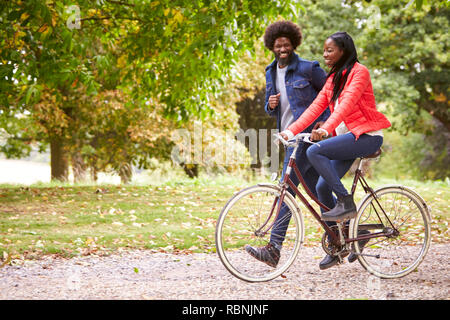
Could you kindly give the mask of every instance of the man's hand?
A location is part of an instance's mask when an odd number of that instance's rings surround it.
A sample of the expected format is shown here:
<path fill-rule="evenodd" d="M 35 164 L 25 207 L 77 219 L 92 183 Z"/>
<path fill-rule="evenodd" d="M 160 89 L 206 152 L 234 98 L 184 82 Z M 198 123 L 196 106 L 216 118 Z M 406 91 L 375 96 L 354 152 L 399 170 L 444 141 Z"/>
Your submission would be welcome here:
<path fill-rule="evenodd" d="M 280 97 L 281 93 L 276 94 L 278 95 L 273 95 L 269 96 L 268 102 L 269 104 L 270 109 L 274 110 L 273 109 L 278 106 L 280 99 Z"/>

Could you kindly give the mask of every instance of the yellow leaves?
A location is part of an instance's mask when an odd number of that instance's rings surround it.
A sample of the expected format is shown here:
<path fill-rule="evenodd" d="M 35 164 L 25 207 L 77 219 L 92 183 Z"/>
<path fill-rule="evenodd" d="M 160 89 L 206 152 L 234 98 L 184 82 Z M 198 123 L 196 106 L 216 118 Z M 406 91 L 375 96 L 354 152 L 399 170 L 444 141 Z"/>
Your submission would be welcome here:
<path fill-rule="evenodd" d="M 101 10 L 99 9 L 89 9 L 87 13 L 88 17 L 99 16 L 101 16 Z"/>
<path fill-rule="evenodd" d="M 171 26 L 175 26 L 181 24 L 184 20 L 185 18 L 181 12 L 182 11 L 172 8 L 167 8 L 163 11 L 165 17 L 169 17 L 168 21 L 168 25 Z M 170 14 L 170 18 L 169 16 Z"/>
<path fill-rule="evenodd" d="M 33 106 L 34 111 L 37 116 L 39 125 L 41 125 L 44 132 L 51 132 L 57 134 L 61 134 L 64 127 L 68 127 L 69 119 L 57 101 L 55 96 L 45 90 L 41 94 L 41 98 L 39 102 Z"/>
<path fill-rule="evenodd" d="M 88 246 L 94 243 L 95 243 L 94 239 L 90 237 L 88 237 L 85 242 L 86 245 Z"/>
<path fill-rule="evenodd" d="M 30 15 L 28 13 L 24 12 L 24 14 L 23 12 L 20 18 L 20 21 L 23 21 L 27 19 Z"/>
<path fill-rule="evenodd" d="M 10 263 L 11 259 L 11 255 L 7 253 L 6 252 L 5 250 L 3 253 L 3 258 L 4 262 L 0 265 L 0 269 L 1 268 Z"/>
<path fill-rule="evenodd" d="M 18 31 L 16 34 L 16 38 L 21 38 L 25 36 L 26 34 L 26 33 L 22 31 Z"/>
<path fill-rule="evenodd" d="M 183 22 L 184 18 L 184 17 L 181 13 L 180 11 L 177 11 L 173 19 L 173 20 L 179 24 L 181 24 Z"/>
<path fill-rule="evenodd" d="M 98 237 L 87 237 L 84 241 L 79 237 L 73 241 L 72 244 L 77 247 L 76 250 L 79 254 L 86 255 L 87 255 L 99 252 L 97 251 L 105 249 L 97 243 L 99 239 Z"/>
<path fill-rule="evenodd" d="M 19 28 L 21 27 L 16 27 L 16 25 L 14 25 L 14 30 L 16 30 L 13 37 L 9 39 L 5 39 L 5 49 L 13 47 L 19 50 L 23 49 L 24 43 L 24 42 L 21 38 L 25 37 L 26 33 Z M 2 60 L 2 64 L 7 64 L 8 60 Z"/>
<path fill-rule="evenodd" d="M 119 69 L 124 68 L 127 64 L 127 60 L 126 62 L 127 56 L 125 55 L 121 55 L 117 60 L 117 66 Z"/>
<path fill-rule="evenodd" d="M 53 29 L 46 23 L 45 24 L 41 26 L 38 30 L 38 32 L 43 34 L 46 35 Z"/>
<path fill-rule="evenodd" d="M 447 100 L 446 96 L 441 92 L 442 93 L 440 93 L 434 97 L 434 100 L 437 102 L 446 102 Z"/>

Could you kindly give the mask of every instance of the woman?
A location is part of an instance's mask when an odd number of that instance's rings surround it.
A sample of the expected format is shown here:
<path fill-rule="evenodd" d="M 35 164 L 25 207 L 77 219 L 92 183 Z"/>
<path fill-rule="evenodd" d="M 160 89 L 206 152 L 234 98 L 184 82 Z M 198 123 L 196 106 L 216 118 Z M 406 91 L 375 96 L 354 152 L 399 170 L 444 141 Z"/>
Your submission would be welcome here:
<path fill-rule="evenodd" d="M 310 147 L 306 153 L 309 160 L 320 175 L 316 188 L 319 200 L 332 210 L 322 213 L 323 220 L 333 223 L 353 219 L 356 215 L 356 206 L 351 196 L 340 180 L 350 168 L 355 158 L 367 156 L 375 152 L 381 147 L 383 140 L 382 129 L 390 127 L 390 122 L 383 114 L 376 110 L 375 99 L 368 69 L 359 63 L 353 40 L 346 32 L 337 32 L 329 37 L 325 42 L 323 56 L 327 65 L 330 69 L 325 85 L 314 101 L 302 115 L 281 134 L 286 139 L 290 139 L 307 127 L 329 106 L 331 111 L 330 117 L 319 128 L 312 131 L 312 140 L 321 140 L 326 137 L 330 138 Z M 339 258 L 327 256 L 320 264 L 322 270 L 337 264 Z M 334 192 L 337 197 L 337 202 L 332 194 Z"/>

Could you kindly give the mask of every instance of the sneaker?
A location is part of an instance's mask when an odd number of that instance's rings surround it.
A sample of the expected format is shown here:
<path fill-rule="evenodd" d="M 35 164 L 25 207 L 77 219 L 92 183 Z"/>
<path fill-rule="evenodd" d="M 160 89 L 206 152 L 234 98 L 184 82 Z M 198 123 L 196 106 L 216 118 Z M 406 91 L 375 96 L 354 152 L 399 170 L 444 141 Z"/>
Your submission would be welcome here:
<path fill-rule="evenodd" d="M 280 250 L 279 250 L 269 243 L 265 246 L 260 248 L 256 248 L 246 244 L 245 249 L 247 253 L 248 253 L 255 258 L 260 261 L 263 262 L 272 267 L 276 267 L 279 261 L 280 257 Z"/>
<path fill-rule="evenodd" d="M 364 246 L 371 240 L 369 239 L 365 239 L 363 240 L 359 240 L 358 242 L 360 250 L 361 254 L 362 253 Z M 357 255 L 356 253 L 352 252 L 349 256 L 348 258 L 348 262 L 352 263 L 352 262 L 356 261 L 358 256 Z M 370 234 L 370 231 L 366 230 L 362 230 L 358 232 L 358 236 L 367 235 L 365 234 Z"/>

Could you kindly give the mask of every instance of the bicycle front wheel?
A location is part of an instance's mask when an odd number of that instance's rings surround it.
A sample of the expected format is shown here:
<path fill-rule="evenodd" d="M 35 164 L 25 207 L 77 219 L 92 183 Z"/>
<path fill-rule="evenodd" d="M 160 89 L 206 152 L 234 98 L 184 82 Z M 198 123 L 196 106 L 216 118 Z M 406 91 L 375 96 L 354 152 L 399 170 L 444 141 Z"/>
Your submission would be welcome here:
<path fill-rule="evenodd" d="M 285 209 L 286 214 L 274 224 L 276 213 L 276 208 L 279 203 L 280 190 L 278 186 L 268 184 L 253 186 L 242 190 L 233 196 L 224 207 L 219 217 L 216 228 L 216 247 L 219 257 L 228 271 L 238 278 L 250 282 L 259 282 L 272 280 L 286 271 L 293 262 L 298 253 L 303 237 L 303 222 L 297 206 L 293 197 L 287 192 L 282 205 Z M 244 250 L 244 246 L 261 247 L 267 245 L 271 236 L 284 238 L 280 259 L 276 267 L 271 267 L 262 262 L 257 260 Z M 287 225 L 286 233 L 281 235 L 272 230 L 278 229 L 279 223 Z"/>
<path fill-rule="evenodd" d="M 388 235 L 372 238 L 362 248 L 359 241 L 354 242 L 354 250 L 359 254 L 358 259 L 362 266 L 373 275 L 382 278 L 400 278 L 415 270 L 425 257 L 431 241 L 430 218 L 428 208 L 422 198 L 413 191 L 402 186 L 388 186 L 375 190 L 375 196 L 369 195 L 361 202 L 352 230 L 352 235 L 355 239 L 359 233 L 383 233 Z"/>

